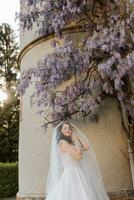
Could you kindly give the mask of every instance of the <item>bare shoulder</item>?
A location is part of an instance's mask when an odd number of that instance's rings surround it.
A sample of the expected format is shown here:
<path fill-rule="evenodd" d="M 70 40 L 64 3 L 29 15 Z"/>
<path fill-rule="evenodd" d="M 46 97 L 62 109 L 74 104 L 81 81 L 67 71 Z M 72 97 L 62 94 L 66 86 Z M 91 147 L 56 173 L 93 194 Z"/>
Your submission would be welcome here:
<path fill-rule="evenodd" d="M 68 142 L 64 140 L 60 140 L 59 143 L 59 145 L 60 149 L 65 150 L 67 147 L 68 149 L 69 143 Z"/>
<path fill-rule="evenodd" d="M 62 146 L 70 144 L 65 140 L 61 139 L 59 142 L 59 146 Z"/>

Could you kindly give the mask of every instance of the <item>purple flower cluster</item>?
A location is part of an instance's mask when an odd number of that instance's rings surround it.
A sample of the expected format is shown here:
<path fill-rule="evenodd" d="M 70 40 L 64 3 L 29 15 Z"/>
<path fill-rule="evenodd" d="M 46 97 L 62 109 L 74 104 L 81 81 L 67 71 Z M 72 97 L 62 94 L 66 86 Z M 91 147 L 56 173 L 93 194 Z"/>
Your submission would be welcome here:
<path fill-rule="evenodd" d="M 16 14 L 17 16 L 15 17 L 19 18 L 21 27 L 25 30 L 29 30 L 33 28 L 33 25 L 35 22 L 38 27 L 38 28 L 37 32 L 38 36 L 46 35 L 55 31 L 56 35 L 60 36 L 60 30 L 71 21 L 74 17 L 75 16 L 80 14 L 85 8 L 86 4 L 86 0 L 59 0 L 23 0 L 22 2 L 21 0 L 21 5 L 22 9 L 21 12 Z"/>
<path fill-rule="evenodd" d="M 81 40 L 81 45 L 77 46 L 73 41 L 65 40 L 63 45 L 59 45 L 56 41 L 51 42 L 54 48 L 53 52 L 47 55 L 37 62 L 37 67 L 28 70 L 23 72 L 22 71 L 20 83 L 18 86 L 18 91 L 23 95 L 31 83 L 32 85 L 33 78 L 38 81 L 35 84 L 35 92 L 31 98 L 34 98 L 38 106 L 47 106 L 52 109 L 48 116 L 52 121 L 54 123 L 80 112 L 84 116 L 85 116 L 96 110 L 104 98 L 109 95 L 117 98 L 120 103 L 124 105 L 125 110 L 132 119 L 134 119 L 134 92 L 133 88 L 134 74 L 134 36 L 133 32 L 134 28 L 134 11 L 128 3 L 126 3 L 126 15 L 122 18 L 120 18 L 117 12 L 112 14 L 109 18 L 108 24 L 101 24 L 97 25 L 97 29 L 93 31 L 93 34 L 88 37 L 85 37 L 84 44 Z M 55 33 L 59 34 L 61 30 L 72 17 L 76 16 L 80 13 L 84 12 L 85 1 L 73 1 L 69 0 L 65 1 L 61 0 L 58 1 L 54 0 L 45 1 L 41 0 L 35 1 L 30 0 L 25 2 L 29 5 L 29 9 L 37 10 L 39 14 L 38 5 L 42 5 L 43 12 L 41 11 L 50 23 Z M 73 77 L 74 82 L 67 86 L 64 90 L 58 91 L 57 87 Z M 118 1 L 113 2 L 116 3 L 118 7 Z M 45 120 L 47 117 L 44 112 Z M 46 14 L 50 12 L 50 16 Z M 27 20 L 27 16 L 25 16 L 25 20 Z M 23 28 L 27 28 L 26 24 Z M 86 33 L 90 33 L 89 29 Z"/>

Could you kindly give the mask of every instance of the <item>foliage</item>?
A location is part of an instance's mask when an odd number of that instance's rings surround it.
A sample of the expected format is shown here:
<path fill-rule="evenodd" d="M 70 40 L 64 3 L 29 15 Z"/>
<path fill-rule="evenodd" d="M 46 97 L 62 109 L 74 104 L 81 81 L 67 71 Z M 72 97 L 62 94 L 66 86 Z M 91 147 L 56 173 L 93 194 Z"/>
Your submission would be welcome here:
<path fill-rule="evenodd" d="M 8 197 L 16 195 L 16 194 L 18 190 L 18 164 L 17 162 L 14 162 L 10 163 L 0 163 L 0 198 L 4 197 Z"/>
<path fill-rule="evenodd" d="M 18 49 L 18 45 L 15 41 L 15 36 L 14 32 L 11 27 L 7 24 L 2 24 L 0 27 L 0 89 L 5 91 L 6 92 L 8 96 L 7 100 L 5 100 L 3 104 L 1 102 L 0 107 L 0 162 L 9 162 L 16 161 L 18 152 L 17 153 L 18 145 L 18 140 L 19 118 L 19 96 L 17 92 L 16 93 L 17 76 L 19 71 L 19 67 L 17 63 Z"/>

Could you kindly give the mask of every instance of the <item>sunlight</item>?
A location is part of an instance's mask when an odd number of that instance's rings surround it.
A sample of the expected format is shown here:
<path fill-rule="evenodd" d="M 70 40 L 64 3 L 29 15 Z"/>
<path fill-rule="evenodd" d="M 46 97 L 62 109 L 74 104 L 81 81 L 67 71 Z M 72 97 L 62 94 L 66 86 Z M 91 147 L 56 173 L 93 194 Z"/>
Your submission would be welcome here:
<path fill-rule="evenodd" d="M 0 91 L 0 102 L 2 102 L 6 100 L 7 98 L 7 94 L 1 90 Z"/>

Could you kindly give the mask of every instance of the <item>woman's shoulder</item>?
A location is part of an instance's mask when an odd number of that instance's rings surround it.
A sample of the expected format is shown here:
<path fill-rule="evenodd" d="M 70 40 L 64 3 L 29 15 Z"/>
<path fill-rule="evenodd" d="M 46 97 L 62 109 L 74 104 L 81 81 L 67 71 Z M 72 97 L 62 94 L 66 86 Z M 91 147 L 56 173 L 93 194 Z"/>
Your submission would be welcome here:
<path fill-rule="evenodd" d="M 62 147 L 64 145 L 68 145 L 69 144 L 66 140 L 62 139 L 60 140 L 58 145 L 59 145 L 60 148 L 62 144 Z"/>
<path fill-rule="evenodd" d="M 67 144 L 68 142 L 66 140 L 62 139 L 58 142 L 58 148 L 60 153 L 64 153 L 65 149 L 67 148 Z"/>
<path fill-rule="evenodd" d="M 60 149 L 64 151 L 68 151 L 68 148 L 69 150 L 72 145 L 68 143 L 69 142 L 63 139 L 62 138 L 59 142 L 59 149 Z"/>

